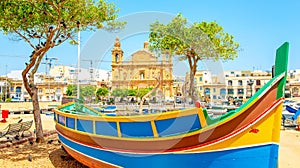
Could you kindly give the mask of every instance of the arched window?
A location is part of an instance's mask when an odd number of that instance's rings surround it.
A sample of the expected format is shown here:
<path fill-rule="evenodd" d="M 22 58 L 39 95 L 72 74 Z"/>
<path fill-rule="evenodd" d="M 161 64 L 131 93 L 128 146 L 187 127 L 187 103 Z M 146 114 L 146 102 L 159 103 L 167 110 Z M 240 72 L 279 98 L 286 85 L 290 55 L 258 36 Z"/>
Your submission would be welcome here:
<path fill-rule="evenodd" d="M 243 86 L 243 81 L 242 80 L 238 80 L 238 84 L 239 86 Z"/>
<path fill-rule="evenodd" d="M 209 95 L 210 93 L 210 88 L 205 88 L 205 94 Z"/>
<path fill-rule="evenodd" d="M 145 72 L 140 72 L 140 79 L 143 80 L 145 76 L 144 73 Z"/>
<path fill-rule="evenodd" d="M 295 88 L 292 88 L 292 94 L 294 95 L 298 95 L 299 93 L 299 89 L 297 87 L 293 87 Z"/>
<path fill-rule="evenodd" d="M 228 82 L 228 86 L 232 86 L 232 80 L 229 80 Z"/>
<path fill-rule="evenodd" d="M 22 93 L 21 88 L 21 87 L 16 87 L 16 92 L 20 93 L 21 91 Z"/>
<path fill-rule="evenodd" d="M 119 55 L 117 54 L 116 53 L 115 58 L 116 62 L 120 61 L 119 60 Z"/>

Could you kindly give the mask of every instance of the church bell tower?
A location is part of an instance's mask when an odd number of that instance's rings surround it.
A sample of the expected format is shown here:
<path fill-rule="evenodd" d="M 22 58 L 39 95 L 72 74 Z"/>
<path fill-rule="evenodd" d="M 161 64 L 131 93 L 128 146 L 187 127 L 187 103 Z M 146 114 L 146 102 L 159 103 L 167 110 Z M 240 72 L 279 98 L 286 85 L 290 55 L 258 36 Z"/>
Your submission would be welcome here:
<path fill-rule="evenodd" d="M 120 42 L 118 37 L 116 37 L 114 44 L 114 48 L 112 50 L 112 62 L 111 67 L 112 65 L 112 77 L 114 78 L 115 76 L 116 70 L 121 63 L 122 63 L 123 59 L 123 51 L 120 47 Z"/>
<path fill-rule="evenodd" d="M 115 64 L 120 64 L 123 60 L 123 52 L 121 48 L 120 47 L 120 42 L 118 37 L 116 37 L 116 39 L 114 43 L 114 48 L 112 50 L 112 65 Z"/>

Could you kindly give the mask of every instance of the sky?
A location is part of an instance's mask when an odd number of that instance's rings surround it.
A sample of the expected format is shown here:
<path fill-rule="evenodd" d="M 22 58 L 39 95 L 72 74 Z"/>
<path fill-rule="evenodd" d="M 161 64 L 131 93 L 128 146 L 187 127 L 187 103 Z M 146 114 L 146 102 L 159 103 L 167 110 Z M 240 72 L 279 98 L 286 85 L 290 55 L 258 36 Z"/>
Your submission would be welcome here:
<path fill-rule="evenodd" d="M 120 36 L 121 46 L 124 51 L 125 59 L 130 57 L 132 53 L 142 48 L 144 41 L 147 41 L 148 31 L 140 25 L 145 24 L 148 16 L 153 13 L 162 13 L 154 17 L 159 20 L 169 15 L 174 16 L 180 12 L 190 22 L 215 21 L 224 28 L 224 31 L 234 36 L 235 41 L 240 44 L 240 50 L 236 59 L 232 61 L 223 62 L 223 66 L 225 70 L 270 70 L 275 61 L 275 53 L 277 48 L 286 41 L 290 43 L 289 58 L 289 69 L 300 69 L 299 57 L 300 51 L 300 1 L 296 0 L 207 0 L 153 0 L 149 1 L 129 0 L 108 0 L 108 2 L 113 2 L 120 9 L 118 13 L 119 19 L 134 19 L 139 16 L 138 20 L 133 21 L 135 26 L 143 30 L 137 30 L 133 33 L 121 33 L 107 35 L 102 30 L 94 32 L 81 32 L 81 40 L 82 65 L 87 67 L 91 65 L 89 60 L 93 60 L 94 66 L 101 69 L 110 70 L 110 51 L 116 35 Z M 0 75 L 6 74 L 12 70 L 22 70 L 25 66 L 25 62 L 29 60 L 29 56 L 33 50 L 24 42 L 11 40 L 11 36 L 4 36 L 1 32 L 0 37 Z M 47 53 L 47 57 L 58 58 L 53 64 L 60 65 L 76 66 L 77 62 L 77 46 L 73 46 L 67 43 L 58 46 Z M 45 64 L 42 64 L 39 69 L 40 72 L 46 72 Z M 105 45 L 105 49 L 100 50 L 98 49 Z M 161 22 L 168 22 L 165 19 Z M 148 15 L 138 15 L 144 13 Z"/>

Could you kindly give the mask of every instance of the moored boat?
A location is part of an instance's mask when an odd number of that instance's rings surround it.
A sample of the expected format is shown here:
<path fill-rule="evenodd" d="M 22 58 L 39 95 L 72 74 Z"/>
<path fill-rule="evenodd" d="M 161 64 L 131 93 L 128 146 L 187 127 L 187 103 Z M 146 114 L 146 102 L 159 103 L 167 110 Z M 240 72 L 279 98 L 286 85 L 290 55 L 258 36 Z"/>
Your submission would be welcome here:
<path fill-rule="evenodd" d="M 80 162 L 91 167 L 195 167 L 222 167 L 226 166 L 233 167 L 251 166 L 264 167 L 277 167 L 278 159 L 278 147 L 280 133 L 281 117 L 283 98 L 286 79 L 288 48 L 288 43 L 284 43 L 277 51 L 275 70 L 275 76 L 265 85 L 250 99 L 244 104 L 238 108 L 222 115 L 216 118 L 211 118 L 208 114 L 206 110 L 201 108 L 199 103 L 198 107 L 187 109 L 154 114 L 130 116 L 106 116 L 87 106 L 72 103 L 61 106 L 54 110 L 55 114 L 54 117 L 59 138 L 67 152 Z"/>

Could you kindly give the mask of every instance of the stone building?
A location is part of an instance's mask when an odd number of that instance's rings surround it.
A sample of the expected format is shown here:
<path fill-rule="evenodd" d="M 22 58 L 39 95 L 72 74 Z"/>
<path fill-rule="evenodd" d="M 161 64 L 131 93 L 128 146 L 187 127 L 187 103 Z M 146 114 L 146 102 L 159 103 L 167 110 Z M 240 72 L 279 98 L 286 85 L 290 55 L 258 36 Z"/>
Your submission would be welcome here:
<path fill-rule="evenodd" d="M 160 76 L 161 84 L 158 90 L 158 96 L 162 96 L 166 98 L 170 98 L 173 97 L 173 75 L 172 77 L 173 66 L 171 57 L 166 54 L 162 55 L 161 60 L 153 53 L 149 51 L 148 46 L 148 42 L 144 42 L 144 48 L 141 49 L 135 52 L 131 55 L 131 59 L 124 60 L 124 53 L 122 49 L 121 50 L 121 45 L 118 37 L 117 37 L 114 44 L 114 48 L 112 50 L 112 78 L 111 82 L 112 90 L 119 88 L 122 89 L 134 89 L 154 87 L 157 83 L 156 77 Z"/>

